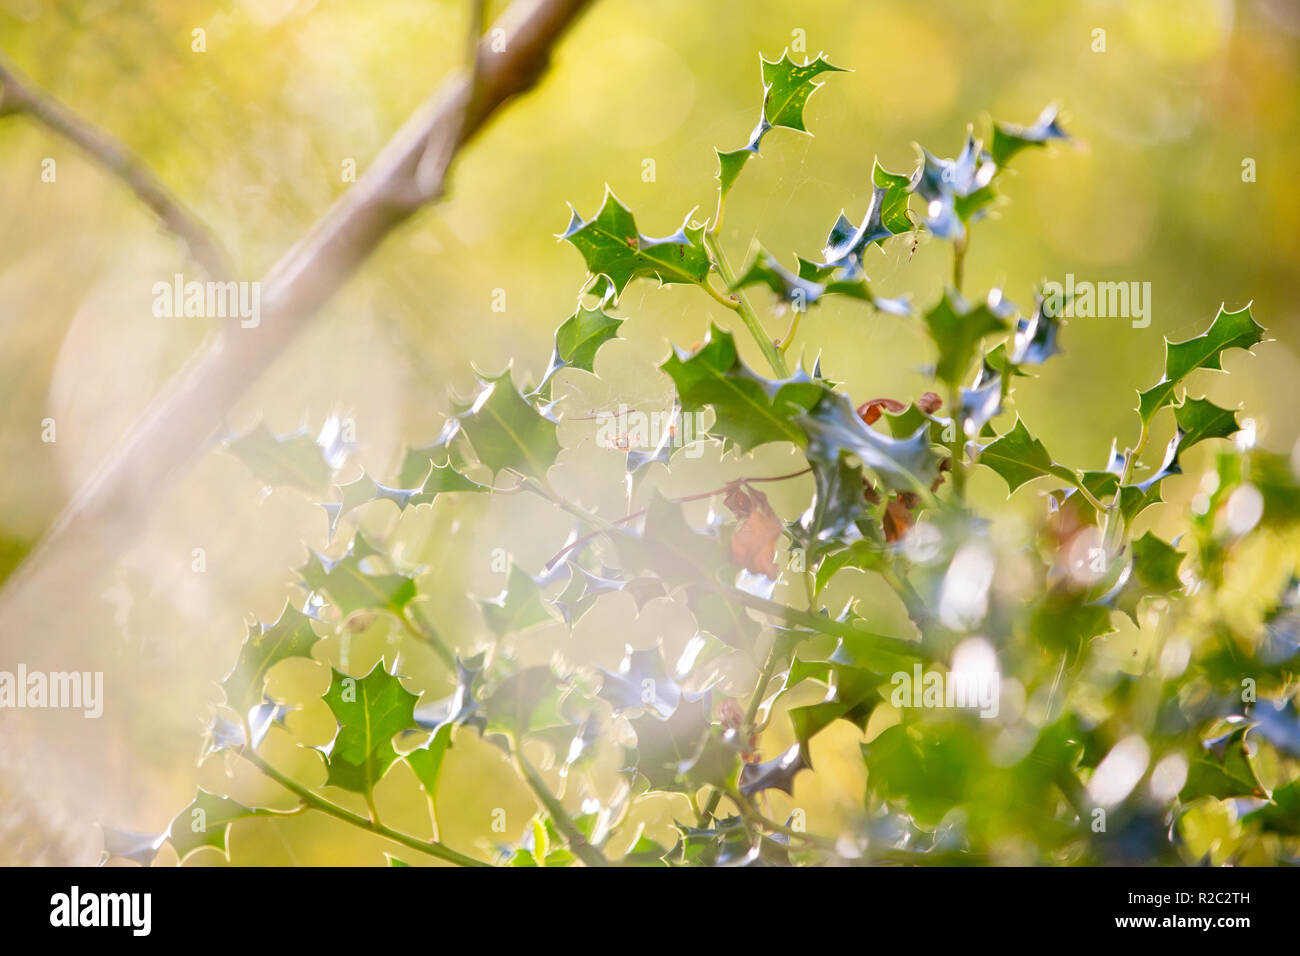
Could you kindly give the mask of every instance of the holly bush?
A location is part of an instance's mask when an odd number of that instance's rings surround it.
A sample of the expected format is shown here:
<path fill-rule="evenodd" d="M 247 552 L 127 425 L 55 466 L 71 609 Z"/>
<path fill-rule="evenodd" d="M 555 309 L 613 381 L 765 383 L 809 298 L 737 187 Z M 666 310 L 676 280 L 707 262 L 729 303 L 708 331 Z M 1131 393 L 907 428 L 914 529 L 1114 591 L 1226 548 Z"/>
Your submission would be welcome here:
<path fill-rule="evenodd" d="M 1300 840 L 1300 719 L 1295 702 L 1300 596 L 1292 573 L 1300 498 L 1289 461 L 1253 446 L 1249 421 L 1195 393 L 1201 375 L 1265 338 L 1249 307 L 1208 312 L 1201 335 L 1165 345 L 1164 376 L 1139 392 L 1133 434 L 1082 468 L 1058 461 L 1015 409 L 1017 388 L 1034 389 L 1035 367 L 1061 361 L 1068 307 L 1039 288 L 1023 311 L 998 288 L 967 299 L 962 266 L 973 233 L 1002 201 L 1017 156 L 1070 138 L 1052 106 L 1028 127 L 995 122 L 982 139 L 969 129 L 952 159 L 922 149 L 915 170 L 874 168 L 819 250 L 788 260 L 755 243 L 738 271 L 719 227 L 750 163 L 804 124 L 807 99 L 842 70 L 821 57 L 761 59 L 762 111 L 746 144 L 718 152 L 718 191 L 712 215 L 654 239 L 610 190 L 590 219 L 575 211 L 562 235 L 587 266 L 575 311 L 558 325 L 551 362 L 535 382 L 510 367 L 455 403 L 435 441 L 411 448 L 383 483 L 367 473 L 336 485 L 331 451 L 307 434 L 276 436 L 261 426 L 228 443 L 262 481 L 324 495 L 331 544 L 297 569 L 299 591 L 275 622 L 252 624 L 221 690 L 202 757 L 252 766 L 271 782 L 253 802 L 202 789 L 162 835 L 109 831 L 108 854 L 149 862 L 166 840 L 182 859 L 203 846 L 223 850 L 243 818 L 319 813 L 380 837 L 395 865 L 427 858 L 468 866 L 925 864 L 1270 863 L 1295 859 Z M 480 626 L 452 634 L 428 611 L 441 580 L 395 548 L 404 513 L 469 497 L 510 509 L 520 538 L 536 532 L 529 514 L 564 512 L 574 528 L 543 563 L 498 554 L 505 590 L 478 602 Z M 584 413 L 588 393 L 620 395 L 620 380 L 601 376 L 600 350 L 637 316 L 623 306 L 629 285 L 691 286 L 735 321 L 711 325 L 657 364 L 673 393 L 665 412 Z M 850 396 L 826 375 L 843 361 L 799 337 L 803 316 L 831 296 L 856 300 L 871 321 L 920 324 L 933 343 L 933 389 L 918 395 Z M 479 780 L 482 834 L 456 847 L 438 833 L 437 809 L 455 749 L 470 737 L 486 742 L 537 807 L 531 820 L 511 820 Z M 925 237 L 952 245 L 952 284 L 932 303 L 878 295 L 869 275 L 882 247 L 911 251 Z M 1172 538 L 1137 532 L 1149 510 L 1169 511 L 1161 486 L 1203 442 L 1210 465 Z M 427 797 L 430 824 L 382 820 L 375 787 L 400 766 L 408 797 Z M 986 467 L 1026 503 L 1018 510 L 967 500 L 969 477 Z M 824 764 L 840 814 L 810 813 L 798 799 Z M 1098 643 L 1122 625 L 1141 637 L 1126 667 Z M 624 625 L 656 606 L 658 640 L 623 645 Z M 553 480 L 555 462 L 585 445 L 602 463 Z M 294 666 L 316 675 L 314 694 L 294 694 L 275 676 Z M 325 707 L 331 732 L 315 741 L 293 715 Z M 357 643 L 377 631 L 384 638 L 362 667 Z M 789 327 L 771 339 L 759 307 Z M 697 483 L 704 463 L 728 479 Z"/>

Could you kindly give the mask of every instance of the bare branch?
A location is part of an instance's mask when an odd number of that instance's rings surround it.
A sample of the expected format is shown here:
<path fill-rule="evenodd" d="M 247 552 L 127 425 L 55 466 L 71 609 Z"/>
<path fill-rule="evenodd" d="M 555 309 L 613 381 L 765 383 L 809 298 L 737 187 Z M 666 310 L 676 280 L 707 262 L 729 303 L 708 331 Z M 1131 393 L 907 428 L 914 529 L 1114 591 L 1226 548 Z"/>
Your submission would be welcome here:
<path fill-rule="evenodd" d="M 128 186 L 164 225 L 185 243 L 196 263 L 214 280 L 225 281 L 234 276 L 229 257 L 210 229 L 190 210 L 168 190 L 158 177 L 121 142 L 81 117 L 27 80 L 7 58 L 0 54 L 0 116 L 24 114 L 76 145 Z"/>
<path fill-rule="evenodd" d="M 160 393 L 115 452 L 75 494 L 29 559 L 6 583 L 0 603 L 0 635 L 31 622 L 19 607 L 23 593 L 41 591 L 37 580 L 48 573 L 55 581 L 93 573 L 123 550 L 172 477 L 198 453 L 220 429 L 229 410 L 393 229 L 442 193 L 450 161 L 506 102 L 535 86 L 548 65 L 552 48 L 592 0 L 516 0 L 499 21 L 503 36 L 493 30 L 478 44 L 475 70 L 460 72 L 414 113 L 377 156 L 370 168 L 282 258 L 262 280 L 262 320 L 255 329 L 229 324 Z M 446 155 L 432 175 L 418 170 L 425 155 Z"/>

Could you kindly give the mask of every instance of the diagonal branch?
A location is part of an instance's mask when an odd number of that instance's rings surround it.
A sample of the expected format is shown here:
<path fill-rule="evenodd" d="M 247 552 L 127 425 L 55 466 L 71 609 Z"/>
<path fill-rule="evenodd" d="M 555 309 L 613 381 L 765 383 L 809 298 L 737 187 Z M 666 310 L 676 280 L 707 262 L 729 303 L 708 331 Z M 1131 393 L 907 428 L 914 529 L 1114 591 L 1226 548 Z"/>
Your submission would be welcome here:
<path fill-rule="evenodd" d="M 123 182 L 154 213 L 164 226 L 184 241 L 196 263 L 214 280 L 223 281 L 234 276 L 229 257 L 210 229 L 170 191 L 152 171 L 121 142 L 81 117 L 28 80 L 0 53 L 0 116 L 23 114 L 76 145 Z"/>
<path fill-rule="evenodd" d="M 499 22 L 504 39 L 487 38 L 478 44 L 474 70 L 459 73 L 414 113 L 377 156 L 371 167 L 272 268 L 262 281 L 261 322 L 252 329 L 229 324 L 168 383 L 110 457 L 75 494 L 22 567 L 6 583 L 0 609 L 0 635 L 29 623 L 19 607 L 23 595 L 36 592 L 35 579 L 45 574 L 66 582 L 71 574 L 90 575 L 122 550 L 170 479 L 202 449 L 223 424 L 228 411 L 386 237 L 418 209 L 441 196 L 451 161 L 505 103 L 533 87 L 544 73 L 553 47 L 592 0 L 515 0 Z"/>

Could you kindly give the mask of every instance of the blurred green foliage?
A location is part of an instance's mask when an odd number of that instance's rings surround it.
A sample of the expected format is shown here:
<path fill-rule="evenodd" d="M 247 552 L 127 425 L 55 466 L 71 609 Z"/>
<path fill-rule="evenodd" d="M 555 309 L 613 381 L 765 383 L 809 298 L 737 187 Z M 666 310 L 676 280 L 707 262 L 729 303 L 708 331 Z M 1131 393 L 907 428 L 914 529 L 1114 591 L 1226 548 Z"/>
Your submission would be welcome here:
<path fill-rule="evenodd" d="M 1074 320 L 1061 357 L 1020 393 L 1019 409 L 1059 460 L 1093 468 L 1112 437 L 1132 442 L 1134 385 L 1159 378 L 1161 334 L 1180 340 L 1200 331 L 1219 303 L 1253 306 L 1278 341 L 1206 382 L 1206 395 L 1228 408 L 1244 402 L 1263 448 L 1290 453 L 1300 426 L 1295 401 L 1300 194 L 1299 19 L 1285 2 L 937 3 L 919 9 L 886 2 L 599 2 L 560 49 L 551 76 L 461 157 L 448 199 L 396 234 L 231 417 L 236 426 L 263 419 L 280 433 L 342 413 L 358 424 L 353 466 L 392 476 L 403 444 L 427 442 L 451 408 L 447 392 L 471 393 L 471 365 L 494 374 L 513 359 L 518 380 L 540 379 L 555 326 L 574 311 L 574 251 L 548 237 L 564 229 L 568 204 L 595 210 L 607 181 L 649 235 L 669 234 L 692 206 L 711 211 L 714 146 L 741 143 L 753 125 L 758 49 L 774 58 L 803 32 L 808 51 L 854 69 L 808 105 L 809 127 L 836 135 L 773 137 L 730 201 L 724 239 L 736 250 L 754 237 L 816 250 L 847 197 L 864 209 L 874 155 L 889 169 L 912 168 L 912 139 L 953 156 L 961 124 L 983 113 L 1030 122 L 1046 99 L 1059 99 L 1086 150 L 1018 157 L 1015 201 L 976 237 L 966 262 L 968 289 L 1001 285 L 1022 302 L 1041 278 L 1151 281 L 1155 316 L 1147 330 L 1113 319 Z M 35 81 L 135 149 L 226 241 L 246 278 L 257 278 L 346 187 L 345 163 L 365 164 L 459 58 L 466 4 L 423 0 L 100 3 L 0 0 L 0 47 Z M 6 637 L 15 655 L 44 642 L 107 670 L 113 706 L 97 726 L 27 725 L 31 741 L 64 740 L 60 753 L 29 758 L 52 806 L 73 805 L 72 830 L 99 819 L 156 831 L 193 795 L 192 730 L 233 657 L 246 609 L 273 620 L 305 541 L 323 547 L 327 521 L 310 501 L 284 493 L 259 502 L 260 482 L 227 456 L 210 455 L 160 503 L 157 522 L 102 594 L 63 594 L 62 619 L 47 632 Z M 13 118 L 0 121 L 0 204 L 10 215 L 0 246 L 0 451 L 9 465 L 0 484 L 0 570 L 41 533 L 68 494 L 202 338 L 203 321 L 160 323 L 148 314 L 152 282 L 194 268 L 117 183 L 38 127 Z M 500 547 L 536 568 L 565 540 L 567 520 L 469 500 L 407 515 L 396 539 L 400 558 L 438 583 L 425 616 L 449 634 L 474 633 L 480 613 L 468 596 L 496 594 L 506 580 L 491 558 Z M 623 327 L 572 404 L 665 404 L 667 342 L 699 343 L 713 321 L 740 331 L 734 315 L 688 290 L 639 284 L 622 300 Z M 802 335 L 822 346 L 824 373 L 855 395 L 919 395 L 931 353 L 919 325 L 831 301 L 807 317 Z M 445 758 L 442 829 L 469 843 L 482 828 L 485 794 L 516 821 L 532 815 L 533 800 L 496 753 L 467 734 Z M 248 820 L 237 848 L 245 862 L 373 862 L 376 841 L 329 822 Z M 537 647 L 614 667 L 627 642 L 680 631 L 666 607 L 627 623 L 614 613 Z M 914 253 L 899 242 L 872 272 L 875 290 L 933 303 L 950 269 L 942 243 L 924 241 Z M 607 513 L 622 513 L 622 460 L 581 449 L 583 425 L 565 422 L 559 484 L 597 486 Z M 830 762 L 800 803 L 811 816 L 835 820 L 855 811 L 862 762 Z M 1232 615 L 1258 623 L 1295 548 L 1286 542 L 1256 552 Z M 362 674 L 389 648 L 390 623 L 360 620 L 337 666 Z M 1165 492 L 1178 505 L 1190 502 L 1214 456 L 1199 448 Z M 664 481 L 665 492 L 684 495 L 716 484 L 717 462 L 693 463 Z M 865 581 L 854 589 L 884 630 L 907 627 L 905 613 Z M 323 702 L 288 717 L 293 733 L 323 744 L 332 722 Z M 422 808 L 398 797 L 404 768 L 386 779 L 394 826 L 423 827 Z M 1206 846 L 1228 846 L 1236 822 L 1210 808 L 1195 822 Z M 318 697 L 326 687 L 316 671 L 276 674 L 285 696 Z M 1108 637 L 1105 650 L 1118 661 L 1146 647 L 1136 629 Z M 988 472 L 972 478 L 973 498 L 1001 508 L 1003 484 Z M 440 661 L 408 660 L 406 672 L 432 687 L 445 679 Z M 311 774 L 309 759 L 272 735 L 279 765 Z M 807 488 L 772 491 L 773 505 L 787 516 L 803 505 Z M 826 732 L 827 751 L 856 743 L 858 732 L 844 723 Z M 360 517 L 382 527 L 392 515 L 378 502 Z M 58 183 L 41 182 L 41 159 L 57 158 Z M 59 442 L 40 442 L 44 417 L 59 421 Z M 1024 516 L 1042 503 L 1023 494 L 1007 507 Z M 192 549 L 205 549 L 207 571 L 192 573 Z M 193 29 L 206 30 L 207 52 L 191 51 Z M 1255 160 L 1257 181 L 1243 182 L 1245 160 Z M 788 460 L 759 453 L 760 470 Z M 1145 526 L 1173 524 L 1157 509 Z M 748 362 L 760 356 L 736 336 Z"/>

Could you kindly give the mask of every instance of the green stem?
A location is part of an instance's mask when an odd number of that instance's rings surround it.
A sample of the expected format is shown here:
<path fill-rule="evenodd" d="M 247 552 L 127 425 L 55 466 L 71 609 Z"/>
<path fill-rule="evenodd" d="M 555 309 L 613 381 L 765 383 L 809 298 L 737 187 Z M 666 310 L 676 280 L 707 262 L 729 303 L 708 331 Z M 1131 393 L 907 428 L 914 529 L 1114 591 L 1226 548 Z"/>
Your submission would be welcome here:
<path fill-rule="evenodd" d="M 256 752 L 246 748 L 241 755 L 259 769 L 263 774 L 294 794 L 308 806 L 342 821 L 433 857 L 465 867 L 486 867 L 492 865 L 461 853 L 437 841 L 423 841 L 352 812 L 322 797 L 287 776 L 266 761 Z"/>
<path fill-rule="evenodd" d="M 529 763 L 522 753 L 521 745 L 516 740 L 512 748 L 515 767 L 550 816 L 557 829 L 565 838 L 570 850 L 589 867 L 604 867 L 610 865 L 601 851 L 589 842 L 577 827 L 560 801 L 551 791 L 536 769 Z"/>
<path fill-rule="evenodd" d="M 413 620 L 406 614 L 406 608 L 399 616 L 406 631 L 414 638 L 428 645 L 453 674 L 455 670 L 455 655 L 442 638 L 436 631 L 421 622 Z"/>
<path fill-rule="evenodd" d="M 1127 523 L 1121 510 L 1122 488 L 1131 481 L 1136 464 L 1146 448 L 1150 435 L 1148 423 L 1143 420 L 1137 445 L 1127 453 L 1124 466 L 1116 492 L 1108 509 L 1105 510 L 1105 519 L 1102 538 L 1102 547 L 1107 555 L 1117 555 L 1123 542 L 1127 529 Z"/>
<path fill-rule="evenodd" d="M 954 251 L 953 268 L 953 285 L 956 292 L 961 293 L 964 275 L 964 264 L 969 242 L 969 232 L 954 241 L 953 247 Z"/>
<path fill-rule="evenodd" d="M 953 385 L 950 394 L 951 419 L 954 430 L 954 437 L 950 445 L 950 468 L 952 475 L 954 494 L 958 502 L 964 501 L 966 488 L 966 471 L 964 461 L 964 450 L 965 438 L 960 387 Z"/>
<path fill-rule="evenodd" d="M 835 848 L 834 842 L 825 838 L 794 829 L 764 816 L 751 801 L 738 791 L 728 790 L 725 794 L 738 808 L 743 816 L 748 822 L 772 832 L 779 833 L 827 851 L 833 852 Z"/>
<path fill-rule="evenodd" d="M 805 309 L 803 308 L 792 308 L 793 315 L 791 322 L 786 334 L 780 341 L 778 347 L 778 351 L 783 354 L 788 351 L 796 336 L 798 331 L 801 317 Z"/>
<path fill-rule="evenodd" d="M 779 378 L 789 378 L 789 371 L 783 356 L 767 333 L 744 292 L 740 290 L 732 290 L 735 297 L 735 309 L 740 315 L 752 337 L 760 349 L 775 375 Z M 705 245 L 713 256 L 718 273 L 728 288 L 732 287 L 736 280 L 735 274 L 720 242 L 716 236 L 706 232 L 704 236 Z"/>
<path fill-rule="evenodd" d="M 754 724 L 763 693 L 773 677 L 780 663 L 777 652 L 778 641 L 774 641 L 747 706 L 742 727 L 742 733 Z M 703 817 L 706 821 L 714 816 L 724 791 L 715 787 L 704 809 Z"/>

